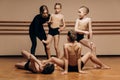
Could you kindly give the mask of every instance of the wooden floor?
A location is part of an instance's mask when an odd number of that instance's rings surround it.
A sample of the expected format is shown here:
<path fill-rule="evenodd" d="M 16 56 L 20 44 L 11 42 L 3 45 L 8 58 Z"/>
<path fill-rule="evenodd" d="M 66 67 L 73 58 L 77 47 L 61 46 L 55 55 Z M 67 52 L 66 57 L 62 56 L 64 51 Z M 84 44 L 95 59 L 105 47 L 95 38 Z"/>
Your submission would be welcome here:
<path fill-rule="evenodd" d="M 105 63 L 111 67 L 111 69 L 104 70 L 98 69 L 93 69 L 92 66 L 91 62 L 89 61 L 85 67 L 84 66 L 84 70 L 88 72 L 87 74 L 80 74 L 76 72 L 70 72 L 66 75 L 62 75 L 60 70 L 55 70 L 53 74 L 48 75 L 40 74 L 34 74 L 28 71 L 24 70 L 16 69 L 14 66 L 15 62 L 16 63 L 24 60 L 26 60 L 21 57 L 15 58 L 16 57 L 5 58 L 7 57 L 2 58 L 4 57 L 0 57 L 0 80 L 120 80 L 120 57 L 103 57 L 101 58 L 100 56 L 100 60 L 101 60 Z"/>

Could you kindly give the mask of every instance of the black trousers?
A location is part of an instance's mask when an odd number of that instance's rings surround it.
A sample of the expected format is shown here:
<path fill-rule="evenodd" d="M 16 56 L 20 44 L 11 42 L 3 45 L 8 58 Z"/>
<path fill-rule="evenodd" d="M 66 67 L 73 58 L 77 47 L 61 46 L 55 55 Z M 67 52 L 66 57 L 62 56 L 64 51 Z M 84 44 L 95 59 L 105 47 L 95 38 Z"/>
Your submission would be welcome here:
<path fill-rule="evenodd" d="M 36 32 L 31 30 L 30 32 L 29 30 L 29 34 L 32 44 L 31 48 L 31 52 L 34 56 L 35 54 L 37 43 L 37 38 L 40 40 L 46 40 L 47 38 L 44 30 L 38 31 L 40 32 L 36 31 Z M 46 44 L 43 43 L 46 54 L 46 55 L 48 59 L 48 54 L 46 48 Z"/>

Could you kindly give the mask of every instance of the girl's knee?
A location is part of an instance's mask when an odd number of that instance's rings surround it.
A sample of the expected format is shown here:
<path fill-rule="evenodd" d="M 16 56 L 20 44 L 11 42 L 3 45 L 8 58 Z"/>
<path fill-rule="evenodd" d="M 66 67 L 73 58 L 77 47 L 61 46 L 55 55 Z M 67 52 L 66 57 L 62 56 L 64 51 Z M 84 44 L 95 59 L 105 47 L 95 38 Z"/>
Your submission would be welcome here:
<path fill-rule="evenodd" d="M 52 57 L 50 58 L 53 63 L 55 61 L 55 57 Z"/>
<path fill-rule="evenodd" d="M 96 49 L 96 45 L 92 42 L 90 44 L 92 50 L 95 49 Z"/>
<path fill-rule="evenodd" d="M 51 57 L 51 60 L 54 60 L 54 57 Z"/>
<path fill-rule="evenodd" d="M 27 51 L 24 50 L 22 50 L 21 53 L 23 54 Z"/>
<path fill-rule="evenodd" d="M 46 47 L 49 51 L 50 47 L 48 44 Z"/>

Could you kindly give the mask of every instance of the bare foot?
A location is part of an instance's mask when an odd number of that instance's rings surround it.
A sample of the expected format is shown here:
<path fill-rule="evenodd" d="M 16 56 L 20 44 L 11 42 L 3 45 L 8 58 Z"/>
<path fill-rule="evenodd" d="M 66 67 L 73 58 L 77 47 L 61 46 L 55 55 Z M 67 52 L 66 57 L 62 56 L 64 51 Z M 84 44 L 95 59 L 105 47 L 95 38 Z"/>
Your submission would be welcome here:
<path fill-rule="evenodd" d="M 100 69 L 102 67 L 98 65 L 94 65 L 95 70 L 96 69 Z"/>
<path fill-rule="evenodd" d="M 90 42 L 90 46 L 92 47 L 93 50 L 93 42 Z"/>
<path fill-rule="evenodd" d="M 102 69 L 110 69 L 110 67 L 106 65 L 105 65 L 100 68 Z"/>

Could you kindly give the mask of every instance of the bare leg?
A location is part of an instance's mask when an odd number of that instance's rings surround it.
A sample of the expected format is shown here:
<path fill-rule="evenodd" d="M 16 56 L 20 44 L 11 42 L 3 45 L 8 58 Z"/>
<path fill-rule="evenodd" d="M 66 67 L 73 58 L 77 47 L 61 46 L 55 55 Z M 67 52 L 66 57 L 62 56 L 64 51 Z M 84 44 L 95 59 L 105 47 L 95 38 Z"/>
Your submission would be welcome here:
<path fill-rule="evenodd" d="M 35 61 L 36 60 L 38 59 L 33 55 L 27 51 L 23 50 L 22 51 L 22 55 L 27 59 L 31 59 Z"/>
<path fill-rule="evenodd" d="M 90 41 L 86 39 L 82 39 L 81 41 L 80 39 L 80 43 L 89 48 L 89 50 L 90 48 L 92 52 L 96 55 L 96 47 L 94 43 L 92 43 L 92 46 Z"/>
<path fill-rule="evenodd" d="M 51 57 L 48 61 L 49 62 L 55 63 L 56 64 L 62 68 L 64 68 L 64 61 L 61 59 L 55 57 Z"/>
<path fill-rule="evenodd" d="M 25 66 L 26 62 L 18 62 L 20 63 L 16 63 L 15 66 L 15 67 L 20 69 L 24 69 L 24 64 Z"/>
<path fill-rule="evenodd" d="M 38 60 L 35 56 L 24 50 L 23 49 L 22 54 L 26 59 L 27 59 L 33 62 L 33 61 L 36 62 L 40 67 L 42 65 L 40 60 Z"/>
<path fill-rule="evenodd" d="M 80 43 L 89 48 L 94 55 L 96 56 L 96 47 L 94 43 L 89 41 L 88 39 L 84 39 L 80 40 Z M 99 66 L 97 65 L 92 65 L 95 66 Z"/>
<path fill-rule="evenodd" d="M 94 63 L 98 65 L 102 68 L 105 69 L 107 69 L 111 68 L 101 62 L 95 55 L 89 52 L 87 53 L 81 58 L 85 65 L 86 63 L 89 59 Z"/>
<path fill-rule="evenodd" d="M 51 58 L 51 50 L 50 49 L 52 41 L 52 37 L 50 43 L 47 44 L 46 49 L 48 54 L 48 58 Z"/>
<path fill-rule="evenodd" d="M 43 43 L 48 44 L 51 42 L 52 38 L 52 36 L 48 34 L 47 39 L 48 40 L 42 40 Z"/>
<path fill-rule="evenodd" d="M 111 67 L 109 67 L 100 61 L 95 55 L 91 54 L 91 58 L 90 58 L 92 62 L 98 65 L 103 69 L 109 69 Z"/>
<path fill-rule="evenodd" d="M 60 36 L 59 35 L 55 35 L 57 36 L 54 36 L 54 45 L 56 53 L 56 55 L 59 59 L 60 58 L 60 54 L 59 45 L 59 40 Z"/>
<path fill-rule="evenodd" d="M 38 72 L 42 71 L 42 66 L 41 61 L 36 58 L 35 56 L 24 50 L 23 49 L 22 54 L 26 59 L 30 60 L 29 68 L 34 72 Z M 20 62 L 22 63 L 17 63 L 16 62 L 15 67 L 22 69 L 24 69 L 25 64 L 27 63 L 25 62 Z"/>
<path fill-rule="evenodd" d="M 23 49 L 21 53 L 26 59 L 30 59 L 30 55 L 32 55 L 30 53 L 24 50 Z M 19 62 L 21 63 L 17 63 L 16 62 L 15 67 L 22 69 L 24 69 L 24 64 L 25 66 L 26 62 Z"/>
<path fill-rule="evenodd" d="M 31 68 L 33 72 L 38 73 L 36 72 L 40 72 L 40 68 L 38 67 L 40 67 L 35 61 L 33 56 L 30 56 L 30 68 Z"/>
<path fill-rule="evenodd" d="M 48 41 L 47 45 L 45 42 L 46 46 L 46 51 L 48 54 L 48 60 L 51 56 L 51 53 L 50 48 L 52 41 L 53 37 L 50 35 L 48 35 L 47 41 Z M 42 42 L 44 43 L 43 39 Z"/>
<path fill-rule="evenodd" d="M 28 51 L 22 50 L 21 54 L 23 54 L 21 55 L 27 59 L 30 59 L 30 55 L 31 55 Z"/>
<path fill-rule="evenodd" d="M 49 55 L 47 51 L 47 44 L 46 44 L 42 42 L 44 46 L 45 52 L 48 60 L 49 56 Z"/>

